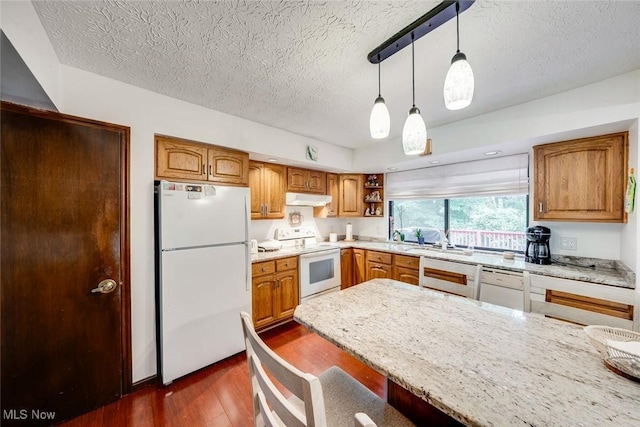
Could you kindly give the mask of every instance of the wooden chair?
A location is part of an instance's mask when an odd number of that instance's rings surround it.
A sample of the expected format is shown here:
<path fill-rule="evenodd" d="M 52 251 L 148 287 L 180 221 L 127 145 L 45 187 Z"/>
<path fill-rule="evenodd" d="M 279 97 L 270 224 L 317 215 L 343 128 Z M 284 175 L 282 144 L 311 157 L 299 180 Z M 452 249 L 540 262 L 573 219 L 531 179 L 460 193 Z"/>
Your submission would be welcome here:
<path fill-rule="evenodd" d="M 317 377 L 299 370 L 287 362 L 270 349 L 255 332 L 251 318 L 247 313 L 242 312 L 241 317 L 245 339 L 246 350 L 252 389 L 252 397 L 254 409 L 254 426 L 259 427 L 267 426 L 306 427 L 348 426 L 353 425 L 359 427 L 392 426 L 410 426 L 414 425 L 387 403 L 339 368 L 334 366 Z M 293 394 L 287 399 L 269 377 L 275 378 L 278 383 Z M 269 371 L 270 377 L 266 373 L 265 368 Z"/>

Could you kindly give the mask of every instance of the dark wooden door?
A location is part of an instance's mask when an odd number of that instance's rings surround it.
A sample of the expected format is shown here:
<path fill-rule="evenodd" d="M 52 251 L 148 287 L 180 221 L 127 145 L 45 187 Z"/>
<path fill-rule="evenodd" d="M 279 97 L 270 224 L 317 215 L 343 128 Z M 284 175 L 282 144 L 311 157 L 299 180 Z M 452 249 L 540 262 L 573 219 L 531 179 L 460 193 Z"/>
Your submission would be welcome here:
<path fill-rule="evenodd" d="M 127 163 L 128 128 L 108 125 L 58 114 L 33 111 L 3 103 L 1 121 L 1 317 L 2 357 L 1 380 L 2 425 L 33 425 L 59 422 L 119 398 L 130 383 L 130 365 L 128 311 Z M 113 279 L 117 287 L 110 293 L 91 292 L 105 279 Z"/>

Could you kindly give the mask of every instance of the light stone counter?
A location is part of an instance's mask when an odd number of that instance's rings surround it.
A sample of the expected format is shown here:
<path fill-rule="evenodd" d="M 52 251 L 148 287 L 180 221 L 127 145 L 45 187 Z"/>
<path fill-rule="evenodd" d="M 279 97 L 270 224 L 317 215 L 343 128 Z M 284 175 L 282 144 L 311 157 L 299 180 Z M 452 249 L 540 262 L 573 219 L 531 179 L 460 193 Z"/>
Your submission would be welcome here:
<path fill-rule="evenodd" d="M 635 289 L 635 274 L 620 262 L 608 260 L 594 261 L 594 268 L 558 264 L 546 265 L 538 265 L 525 262 L 522 256 L 518 256 L 513 260 L 505 260 L 500 253 L 494 253 L 477 251 L 472 255 L 466 255 L 460 250 L 441 251 L 424 246 L 386 242 L 358 241 L 348 242 L 340 241 L 330 246 L 345 248 L 357 248 L 381 251 L 402 255 L 419 257 L 424 256 L 431 258 L 475 265 L 480 264 L 486 267 L 520 272 L 525 271 L 535 274 L 601 284 L 612 286 Z M 252 262 L 257 262 L 299 255 L 305 251 L 285 248 L 274 252 L 263 252 L 252 255 Z"/>
<path fill-rule="evenodd" d="M 357 241 L 353 242 L 337 242 L 340 246 L 382 251 L 411 256 L 424 256 L 437 259 L 476 265 L 480 264 L 486 267 L 520 272 L 525 271 L 535 274 L 602 284 L 619 287 L 635 289 L 635 274 L 620 262 L 609 260 L 594 261 L 594 268 L 569 265 L 562 265 L 558 263 L 550 265 L 538 265 L 525 262 L 523 256 L 518 256 L 513 260 L 507 260 L 503 258 L 501 253 L 494 253 L 477 251 L 470 255 L 465 255 L 461 250 L 452 250 L 442 251 L 423 246 L 382 242 Z"/>
<path fill-rule="evenodd" d="M 640 426 L 640 385 L 615 374 L 605 367 L 601 358 L 589 342 L 581 327 L 542 317 L 436 292 L 387 279 L 376 279 L 339 292 L 326 295 L 299 306 L 294 313 L 295 320 L 342 348 L 422 399 L 463 423 L 472 426 Z"/>

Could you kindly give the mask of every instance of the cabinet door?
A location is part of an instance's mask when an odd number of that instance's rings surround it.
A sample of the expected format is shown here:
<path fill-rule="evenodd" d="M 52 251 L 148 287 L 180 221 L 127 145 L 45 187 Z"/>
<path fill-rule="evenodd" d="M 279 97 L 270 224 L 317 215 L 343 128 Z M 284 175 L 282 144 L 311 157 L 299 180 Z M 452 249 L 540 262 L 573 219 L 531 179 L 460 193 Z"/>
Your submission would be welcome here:
<path fill-rule="evenodd" d="M 415 285 L 419 285 L 419 273 L 418 269 L 409 268 L 405 267 L 401 267 L 396 265 L 394 268 L 394 279 L 400 281 L 411 284 Z"/>
<path fill-rule="evenodd" d="M 392 278 L 391 271 L 391 265 L 382 264 L 372 261 L 367 261 L 366 263 L 367 267 L 366 272 L 366 280 L 369 280 L 377 278 L 385 278 L 390 279 Z"/>
<path fill-rule="evenodd" d="M 277 314 L 275 305 L 276 275 L 266 275 L 264 276 L 254 277 L 252 281 L 252 307 L 253 319 L 255 328 L 260 328 L 268 325 L 277 320 Z"/>
<path fill-rule="evenodd" d="M 277 274 L 275 298 L 276 314 L 276 320 L 279 320 L 293 317 L 294 311 L 299 302 L 298 270 L 291 270 Z"/>
<path fill-rule="evenodd" d="M 363 179 L 362 175 L 357 174 L 346 174 L 340 175 L 339 184 L 339 193 L 338 216 L 350 217 L 363 215 L 362 207 L 363 197 L 362 199 L 363 183 Z"/>
<path fill-rule="evenodd" d="M 338 215 L 339 195 L 339 178 L 337 174 L 327 173 L 326 178 L 327 185 L 326 194 L 332 196 L 332 202 L 326 205 L 326 217 L 335 217 Z"/>
<path fill-rule="evenodd" d="M 308 170 L 289 167 L 287 169 L 287 185 L 286 190 L 293 192 L 307 192 L 309 171 Z"/>
<path fill-rule="evenodd" d="M 353 284 L 356 285 L 365 281 L 366 275 L 365 253 L 365 249 L 357 249 L 353 248 Z"/>
<path fill-rule="evenodd" d="M 344 289 L 353 286 L 354 271 L 353 270 L 353 249 L 341 249 L 341 289 Z"/>
<path fill-rule="evenodd" d="M 207 173 L 206 169 L 207 159 L 207 148 L 205 147 L 186 142 L 179 141 L 157 135 L 155 138 L 156 148 L 156 177 L 160 179 L 167 178 L 173 178 L 204 181 L 207 180 Z"/>
<path fill-rule="evenodd" d="M 215 148 L 208 148 L 208 180 L 220 183 L 234 184 L 239 185 L 247 185 L 248 181 L 248 177 L 249 157 L 247 153 Z"/>
<path fill-rule="evenodd" d="M 251 219 L 260 219 L 264 217 L 264 197 L 262 177 L 263 163 L 251 161 L 249 162 L 248 175 L 248 179 L 251 196 L 251 204 L 250 208 L 251 214 Z"/>
<path fill-rule="evenodd" d="M 606 222 L 623 222 L 627 220 L 624 211 L 624 196 L 626 179 L 628 144 L 627 132 L 542 145 L 534 147 L 535 172 L 534 199 L 534 220 L 556 220 Z"/>
<path fill-rule="evenodd" d="M 266 205 L 266 213 L 265 217 L 269 219 L 279 219 L 284 218 L 285 214 L 286 172 L 286 167 L 282 165 L 270 164 L 263 164 L 263 173 L 262 177 L 263 183 L 263 200 Z"/>
<path fill-rule="evenodd" d="M 307 191 L 316 193 L 325 194 L 326 192 L 326 173 L 321 171 L 309 170 L 308 173 L 308 178 Z"/>

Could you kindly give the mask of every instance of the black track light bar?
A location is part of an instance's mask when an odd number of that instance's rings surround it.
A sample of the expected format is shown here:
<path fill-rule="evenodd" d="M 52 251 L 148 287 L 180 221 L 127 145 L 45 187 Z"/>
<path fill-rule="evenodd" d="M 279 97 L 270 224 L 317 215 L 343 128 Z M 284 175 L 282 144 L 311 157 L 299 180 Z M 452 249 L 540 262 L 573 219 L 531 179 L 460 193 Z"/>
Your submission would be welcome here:
<path fill-rule="evenodd" d="M 456 17 L 456 3 L 459 3 L 459 14 L 468 9 L 476 0 L 459 0 L 457 1 L 444 1 L 415 21 L 390 38 L 368 54 L 368 60 L 373 64 L 379 63 L 411 44 L 412 40 L 415 41 L 451 19 Z"/>

